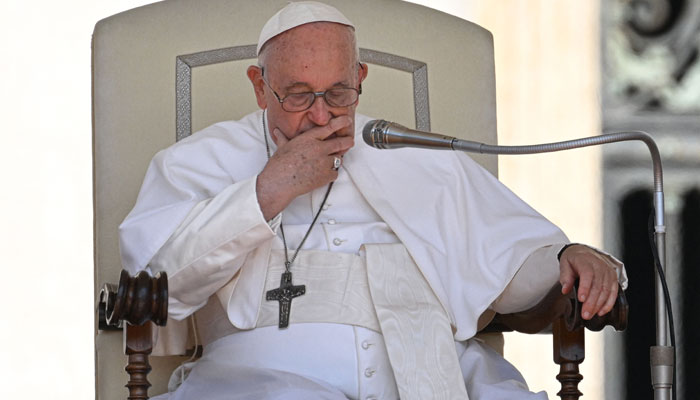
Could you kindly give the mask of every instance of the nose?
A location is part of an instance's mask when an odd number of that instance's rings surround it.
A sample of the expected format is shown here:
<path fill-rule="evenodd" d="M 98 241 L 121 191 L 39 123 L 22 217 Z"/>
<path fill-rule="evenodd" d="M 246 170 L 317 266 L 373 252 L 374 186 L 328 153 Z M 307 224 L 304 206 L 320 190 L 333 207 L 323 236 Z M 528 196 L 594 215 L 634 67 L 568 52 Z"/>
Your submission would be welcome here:
<path fill-rule="evenodd" d="M 307 111 L 308 118 L 315 124 L 319 126 L 325 126 L 329 122 L 333 115 L 330 112 L 330 108 L 323 97 L 324 96 L 317 96 L 311 106 Z"/>

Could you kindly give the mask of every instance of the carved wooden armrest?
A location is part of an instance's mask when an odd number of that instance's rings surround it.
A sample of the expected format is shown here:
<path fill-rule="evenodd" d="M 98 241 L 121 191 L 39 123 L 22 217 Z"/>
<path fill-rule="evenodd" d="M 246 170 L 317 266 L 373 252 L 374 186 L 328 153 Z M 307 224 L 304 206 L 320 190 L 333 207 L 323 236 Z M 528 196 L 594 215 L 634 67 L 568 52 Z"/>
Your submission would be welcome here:
<path fill-rule="evenodd" d="M 535 333 L 551 331 L 553 335 L 553 357 L 556 364 L 560 365 L 560 372 L 557 377 L 561 384 L 562 388 L 558 395 L 564 400 L 578 400 L 582 394 L 578 389 L 578 384 L 583 378 L 579 371 L 579 364 L 584 360 L 585 352 L 584 328 L 595 331 L 599 331 L 609 325 L 620 331 L 626 329 L 629 305 L 623 290 L 619 287 L 617 299 L 611 312 L 603 316 L 595 316 L 589 320 L 581 319 L 581 309 L 582 305 L 577 296 L 578 282 L 570 293 L 566 295 L 561 295 L 561 285 L 557 282 L 540 303 L 529 309 L 521 312 L 510 314 L 497 314 L 491 322 L 482 332 L 501 332 L 516 331 L 524 333 Z"/>
<path fill-rule="evenodd" d="M 569 332 L 582 327 L 598 332 L 608 325 L 620 331 L 627 328 L 628 303 L 622 287 L 618 287 L 618 296 L 612 310 L 603 316 L 596 315 L 588 321 L 581 318 L 581 310 L 582 304 L 577 297 L 577 290 L 578 284 L 576 284 L 571 292 L 566 295 L 561 295 L 561 286 L 558 282 L 550 290 L 544 298 L 535 306 L 527 310 L 511 314 L 497 314 L 483 332 L 499 332 L 516 331 L 529 334 L 549 331 L 550 325 L 556 320 L 562 317 Z"/>
<path fill-rule="evenodd" d="M 167 321 L 168 296 L 167 274 L 159 273 L 153 277 L 144 271 L 139 272 L 136 276 L 132 277 L 122 269 L 118 286 L 108 283 L 104 284 L 100 292 L 98 307 L 99 329 L 104 330 L 115 330 L 124 329 L 125 335 L 125 354 L 129 357 L 125 368 L 130 377 L 126 386 L 129 390 L 129 399 L 136 399 L 143 400 L 148 399 L 147 390 L 151 386 L 146 377 L 151 369 L 148 359 L 153 347 L 152 338 L 153 323 L 164 327 Z"/>

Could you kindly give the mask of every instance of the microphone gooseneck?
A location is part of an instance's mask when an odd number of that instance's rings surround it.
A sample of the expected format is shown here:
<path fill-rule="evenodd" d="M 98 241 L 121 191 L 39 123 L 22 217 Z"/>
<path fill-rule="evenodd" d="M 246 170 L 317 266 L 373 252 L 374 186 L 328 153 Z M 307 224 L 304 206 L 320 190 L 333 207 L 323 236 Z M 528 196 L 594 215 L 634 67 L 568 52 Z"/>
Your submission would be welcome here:
<path fill-rule="evenodd" d="M 639 140 L 645 143 L 651 154 L 653 166 L 655 192 L 663 192 L 663 178 L 660 154 L 657 145 L 648 133 L 639 131 L 620 132 L 572 140 L 551 143 L 531 145 L 509 146 L 491 145 L 457 138 L 449 136 L 410 129 L 399 124 L 383 120 L 372 120 L 367 123 L 363 129 L 363 139 L 368 145 L 380 149 L 391 149 L 407 147 L 434 149 L 456 150 L 474 153 L 485 154 L 520 155 L 553 152 L 623 141 Z"/>

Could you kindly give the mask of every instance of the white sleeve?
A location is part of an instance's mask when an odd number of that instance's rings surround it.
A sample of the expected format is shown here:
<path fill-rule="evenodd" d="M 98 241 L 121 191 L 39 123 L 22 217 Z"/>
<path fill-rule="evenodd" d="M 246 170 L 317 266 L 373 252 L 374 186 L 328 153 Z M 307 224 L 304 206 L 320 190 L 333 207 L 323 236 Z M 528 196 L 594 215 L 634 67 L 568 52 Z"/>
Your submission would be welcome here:
<path fill-rule="evenodd" d="M 554 285 L 559 281 L 560 271 L 558 255 L 561 250 L 566 244 L 561 243 L 543 247 L 536 250 L 529 256 L 500 296 L 492 303 L 491 308 L 498 313 L 505 314 L 518 312 L 526 310 L 538 304 Z M 594 247 L 586 246 L 608 257 L 617 266 L 618 280 L 624 290 L 627 286 L 627 277 L 623 263 L 608 253 Z"/>
<path fill-rule="evenodd" d="M 559 279 L 559 264 L 557 255 L 565 243 L 542 247 L 536 250 L 528 257 L 500 296 L 492 303 L 491 308 L 498 313 L 507 314 L 526 310 L 536 305 L 549 291 Z"/>
<path fill-rule="evenodd" d="M 169 297 L 169 316 L 178 320 L 183 319 L 205 305 L 210 296 L 232 279 L 243 263 L 248 253 L 265 241 L 274 238 L 281 219 L 280 214 L 269 222 L 265 221 L 259 206 L 255 189 L 257 176 L 245 180 L 232 184 L 212 198 L 197 203 L 166 242 L 153 257 L 149 264 L 152 272 L 165 271 L 168 275 Z"/>

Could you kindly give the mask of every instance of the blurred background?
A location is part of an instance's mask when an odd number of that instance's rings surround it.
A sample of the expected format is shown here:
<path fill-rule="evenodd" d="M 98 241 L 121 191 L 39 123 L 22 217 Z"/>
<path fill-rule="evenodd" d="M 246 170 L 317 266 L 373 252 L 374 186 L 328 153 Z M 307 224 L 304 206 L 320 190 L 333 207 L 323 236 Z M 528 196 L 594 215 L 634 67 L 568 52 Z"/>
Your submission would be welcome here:
<path fill-rule="evenodd" d="M 5 60 L 0 66 L 4 78 L 0 100 L 3 132 L 0 153 L 3 195 L 0 199 L 0 250 L 3 273 L 0 301 L 2 309 L 0 340 L 7 349 L 0 371 L 0 398 L 94 398 L 94 305 L 93 293 L 90 40 L 94 24 L 100 19 L 151 1 L 72 0 L 61 2 L 13 0 L 0 4 L 0 41 Z M 493 32 L 495 45 L 500 144 L 527 144 L 576 138 L 612 131 L 638 129 L 652 133 L 664 158 L 668 235 L 668 274 L 676 321 L 679 398 L 694 398 L 687 390 L 692 377 L 700 376 L 700 346 L 696 339 L 700 322 L 696 315 L 700 302 L 692 291 L 700 284 L 700 0 L 596 0 L 426 1 L 413 1 L 477 23 Z M 626 261 L 631 286 L 628 296 L 631 304 L 630 327 L 626 333 L 587 333 L 587 359 L 582 365 L 584 399 L 652 399 L 647 348 L 654 342 L 653 293 L 650 251 L 646 238 L 646 220 L 651 209 L 652 187 L 651 164 L 643 144 L 631 143 L 538 156 L 500 157 L 500 177 L 510 188 L 566 231 L 571 240 L 604 248 Z M 506 338 L 506 357 L 519 367 L 533 390 L 547 390 L 553 400 L 558 389 L 556 365 L 551 361 L 551 337 L 510 334 Z"/>

